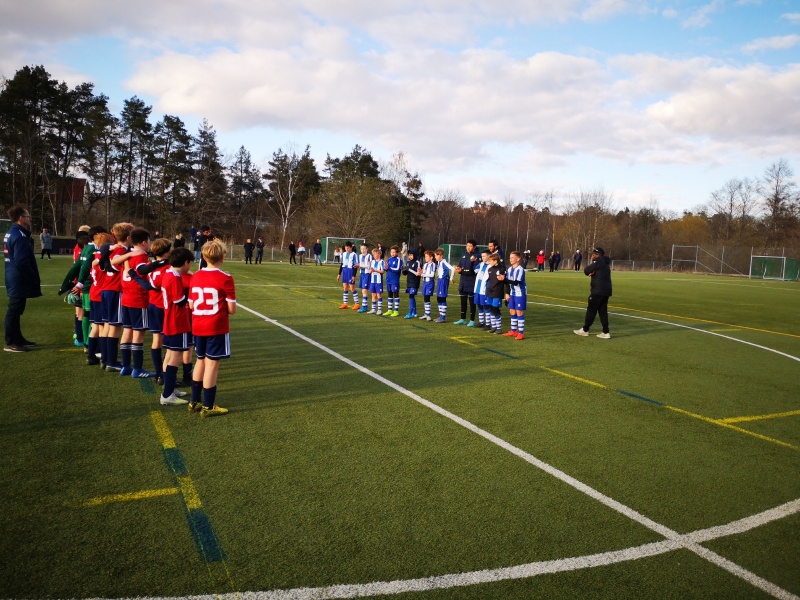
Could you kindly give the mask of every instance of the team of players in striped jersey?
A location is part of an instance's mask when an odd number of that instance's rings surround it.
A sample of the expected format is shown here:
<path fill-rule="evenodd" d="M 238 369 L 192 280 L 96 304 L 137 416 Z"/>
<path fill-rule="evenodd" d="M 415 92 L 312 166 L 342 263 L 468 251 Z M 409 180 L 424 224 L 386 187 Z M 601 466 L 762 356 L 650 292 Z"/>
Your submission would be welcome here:
<path fill-rule="evenodd" d="M 456 273 L 460 274 L 459 291 L 461 302 L 461 318 L 454 324 L 482 328 L 492 333 L 524 340 L 525 315 L 527 292 L 521 252 L 514 251 L 509 254 L 509 269 L 505 268 L 503 257 L 494 243 L 495 252 L 488 250 L 478 253 L 476 241 L 468 240 L 466 253 L 455 267 L 445 260 L 444 250 L 426 251 L 422 257 L 416 256 L 414 250 L 409 250 L 404 263 L 397 246 L 391 246 L 388 260 L 382 259 L 379 249 L 370 250 L 366 244 L 360 245 L 361 255 L 355 254 L 351 241 L 345 244 L 337 280 L 343 284 L 342 309 L 351 309 L 361 313 L 398 317 L 400 306 L 400 281 L 402 273 L 407 276 L 405 292 L 409 299 L 409 309 L 404 319 L 418 318 L 439 323 L 446 322 L 449 286 L 453 283 Z M 510 330 L 502 334 L 501 309 L 504 299 L 508 307 L 510 316 Z M 417 294 L 424 296 L 423 316 L 417 316 Z M 431 301 L 435 294 L 439 318 L 433 320 L 431 314 Z M 388 310 L 383 313 L 384 275 L 386 292 L 388 296 Z M 467 320 L 467 304 L 471 312 Z M 348 303 L 352 296 L 353 306 Z"/>
<path fill-rule="evenodd" d="M 192 275 L 190 271 L 195 255 L 186 248 L 171 249 L 171 241 L 161 238 L 151 241 L 149 232 L 128 223 L 118 223 L 107 233 L 103 227 L 91 227 L 86 238 L 78 241 L 84 246 L 66 277 L 59 293 L 71 290 L 72 297 L 80 299 L 84 322 L 75 330 L 85 345 L 88 365 L 99 365 L 106 372 L 137 378 L 152 378 L 164 387 L 160 400 L 161 405 L 188 405 L 188 410 L 206 417 L 226 414 L 228 410 L 216 405 L 216 389 L 219 361 L 230 357 L 229 315 L 236 312 L 236 296 L 233 278 L 221 270 L 227 248 L 220 240 L 210 240 L 203 245 L 201 269 Z M 152 334 L 151 355 L 155 371 L 143 369 L 144 337 L 148 329 Z M 180 383 L 191 386 L 190 400 L 186 400 L 187 393 L 176 389 Z M 184 368 L 182 382 L 177 381 L 180 365 Z M 198 359 L 192 366 L 192 346 Z"/>

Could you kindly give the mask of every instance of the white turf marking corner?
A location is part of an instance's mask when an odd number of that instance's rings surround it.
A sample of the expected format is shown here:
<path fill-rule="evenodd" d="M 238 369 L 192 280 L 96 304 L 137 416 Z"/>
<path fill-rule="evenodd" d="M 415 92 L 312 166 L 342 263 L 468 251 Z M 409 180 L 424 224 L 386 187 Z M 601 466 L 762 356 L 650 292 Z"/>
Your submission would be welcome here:
<path fill-rule="evenodd" d="M 348 598 L 449 588 L 520 578 L 618 563 L 661 554 L 679 549 L 687 549 L 777 598 L 789 600 L 800 600 L 800 598 L 700 545 L 699 543 L 749 530 L 774 520 L 800 512 L 800 499 L 726 525 L 709 528 L 682 535 L 600 492 L 536 457 L 353 361 L 333 350 L 281 323 L 239 303 L 240 308 L 280 328 L 463 427 L 511 453 L 606 506 L 666 538 L 666 540 L 627 549 L 559 560 L 538 562 L 503 568 L 444 575 L 425 578 L 363 584 L 347 584 L 318 588 L 301 588 L 219 596 L 227 599 L 242 598 L 257 600 L 287 600 Z"/>

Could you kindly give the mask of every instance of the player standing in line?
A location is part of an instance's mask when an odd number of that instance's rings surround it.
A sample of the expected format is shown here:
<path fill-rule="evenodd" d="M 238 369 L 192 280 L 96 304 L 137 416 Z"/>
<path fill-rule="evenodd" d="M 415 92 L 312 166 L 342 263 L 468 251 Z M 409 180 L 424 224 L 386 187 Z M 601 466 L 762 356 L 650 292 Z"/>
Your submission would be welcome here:
<path fill-rule="evenodd" d="M 101 354 L 103 344 L 105 349 L 106 365 L 104 370 L 118 372 L 122 370 L 122 366 L 119 362 L 119 340 L 122 324 L 121 298 L 122 280 L 122 267 L 116 268 L 110 263 L 114 258 L 128 252 L 127 244 L 133 225 L 129 223 L 118 223 L 113 226 L 111 232 L 117 244 L 103 246 L 98 261 L 99 266 L 105 273 L 105 277 L 101 286 L 103 329 L 100 334 Z"/>
<path fill-rule="evenodd" d="M 104 369 L 107 362 L 106 347 L 101 344 L 101 335 L 104 324 L 102 306 L 102 287 L 106 274 L 99 266 L 100 248 L 113 243 L 113 239 L 111 235 L 103 231 L 96 234 L 93 238 L 94 254 L 88 257 L 84 265 L 88 265 L 88 274 L 91 284 L 82 287 L 89 303 L 89 316 L 91 323 L 87 348 L 87 365 L 100 365 Z M 81 283 L 80 277 L 76 287 Z M 100 358 L 96 357 L 99 352 Z"/>
<path fill-rule="evenodd" d="M 525 278 L 525 271 L 521 264 L 521 252 L 514 250 L 509 255 L 509 262 L 511 266 L 506 272 L 505 280 L 508 291 L 506 299 L 509 310 L 511 328 L 509 332 L 502 334 L 506 337 L 513 337 L 517 340 L 524 340 L 525 315 L 527 294 Z"/>
<path fill-rule="evenodd" d="M 160 398 L 160 405 L 173 405 L 188 404 L 183 397 L 187 393 L 176 389 L 178 368 L 183 360 L 184 353 L 190 349 L 191 326 L 190 321 L 190 311 L 188 306 L 189 292 L 184 283 L 183 275 L 188 275 L 194 257 L 191 251 L 185 248 L 176 248 L 171 251 L 168 259 L 170 267 L 163 272 L 161 285 L 164 302 L 163 346 L 166 350 L 165 362 L 164 388 Z"/>
<path fill-rule="evenodd" d="M 435 255 L 437 262 L 437 305 L 439 316 L 434 322 L 441 323 L 446 322 L 447 304 L 447 299 L 449 287 L 453 282 L 455 275 L 455 269 L 444 259 L 444 251 L 441 247 L 435 251 Z"/>
<path fill-rule="evenodd" d="M 383 275 L 386 270 L 386 265 L 384 260 L 380 258 L 380 250 L 377 248 L 372 251 L 373 258 L 370 262 L 368 270 L 369 278 L 369 290 L 371 294 L 371 309 L 367 314 L 375 314 L 379 316 L 382 314 Z"/>
<path fill-rule="evenodd" d="M 149 378 L 157 374 L 143 369 L 143 353 L 144 333 L 149 328 L 148 317 L 149 295 L 128 272 L 132 268 L 135 272 L 141 267 L 146 267 L 149 261 L 150 235 L 146 229 L 134 228 L 130 234 L 130 241 L 133 247 L 130 252 L 114 257 L 111 261 L 112 266 L 117 268 L 124 263 L 124 269 L 122 275 L 122 292 L 121 296 L 123 331 L 120 340 L 120 347 L 122 351 L 122 364 L 121 377 L 130 375 L 134 378 Z"/>
<path fill-rule="evenodd" d="M 370 283 L 370 273 L 369 273 L 371 258 L 367 244 L 363 242 L 360 247 L 361 253 L 358 258 L 359 282 L 358 286 L 361 291 L 362 299 L 358 312 L 364 313 L 368 311 L 368 294 Z"/>
<path fill-rule="evenodd" d="M 355 290 L 355 277 L 359 266 L 358 257 L 354 251 L 352 242 L 347 241 L 344 246 L 344 252 L 341 256 L 341 262 L 339 272 L 337 276 L 337 281 L 341 281 L 343 288 L 342 305 L 338 308 L 343 309 L 349 308 L 348 299 L 348 290 L 354 301 L 353 311 L 360 309 L 358 294 Z"/>
<path fill-rule="evenodd" d="M 435 284 L 436 264 L 434 261 L 434 253 L 427 249 L 424 253 L 424 264 L 422 268 L 422 293 L 424 301 L 424 313 L 420 320 L 431 321 L 431 297 L 434 292 Z"/>
<path fill-rule="evenodd" d="M 418 292 L 420 284 L 420 279 L 422 271 L 419 261 L 415 257 L 416 251 L 412 249 L 407 251 L 407 255 L 408 259 L 404 267 L 402 272 L 407 275 L 407 285 L 405 293 L 409 295 L 409 309 L 408 314 L 403 318 L 408 319 L 417 317 L 417 313 L 416 296 Z"/>
<path fill-rule="evenodd" d="M 390 256 L 386 263 L 386 288 L 389 296 L 387 316 L 394 317 L 399 317 L 400 300 L 399 298 L 400 280 L 403 265 L 403 261 L 399 254 L 399 247 L 395 245 L 390 248 Z"/>
<path fill-rule="evenodd" d="M 227 248 L 222 242 L 215 240 L 204 245 L 202 252 L 208 266 L 200 270 L 191 277 L 190 306 L 192 310 L 192 330 L 197 358 L 193 371 L 191 401 L 189 405 L 189 412 L 201 412 L 202 417 L 217 416 L 227 414 L 229 410 L 216 405 L 217 380 L 220 360 L 230 358 L 229 315 L 234 314 L 237 308 L 234 282 L 232 277 L 221 270 Z M 202 393 L 202 407 L 200 404 Z"/>
<path fill-rule="evenodd" d="M 477 250 L 477 242 L 473 239 L 469 239 L 466 244 L 466 254 L 462 256 L 456 268 L 456 272 L 460 274 L 458 291 L 460 296 L 461 306 L 460 319 L 453 324 L 457 325 L 467 325 L 474 328 L 476 309 L 476 305 L 474 296 L 476 279 L 476 271 L 481 262 L 480 255 Z M 470 317 L 467 321 L 467 306 L 469 303 Z"/>
<path fill-rule="evenodd" d="M 488 279 L 488 270 L 489 266 L 488 259 L 491 253 L 487 250 L 481 251 L 481 262 L 476 270 L 474 293 L 474 300 L 477 307 L 478 328 L 484 328 L 489 322 L 489 312 L 486 307 L 486 295 Z M 474 321 L 467 325 L 475 328 Z"/>
<path fill-rule="evenodd" d="M 489 255 L 489 263 L 487 287 L 487 295 L 486 302 L 489 308 L 491 314 L 487 316 L 490 322 L 489 333 L 500 334 L 502 329 L 501 308 L 505 293 L 504 270 L 500 263 L 500 256 L 496 253 Z"/>

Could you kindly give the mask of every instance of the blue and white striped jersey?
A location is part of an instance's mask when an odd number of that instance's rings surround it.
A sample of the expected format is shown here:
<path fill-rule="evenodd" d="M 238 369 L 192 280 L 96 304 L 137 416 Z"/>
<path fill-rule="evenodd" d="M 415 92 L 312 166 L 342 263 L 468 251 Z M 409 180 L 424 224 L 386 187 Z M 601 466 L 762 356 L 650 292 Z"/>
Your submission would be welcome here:
<path fill-rule="evenodd" d="M 436 263 L 432 261 L 433 262 L 427 262 L 423 264 L 422 271 L 423 281 L 429 281 L 433 280 L 436 272 Z"/>
<path fill-rule="evenodd" d="M 482 262 L 476 270 L 476 277 L 474 291 L 475 294 L 486 295 L 487 286 L 489 274 L 488 272 L 489 268 L 489 263 Z"/>
<path fill-rule="evenodd" d="M 385 261 L 379 259 L 370 261 L 369 267 L 370 271 L 370 283 L 382 283 L 383 279 L 383 273 L 386 270 Z"/>
<path fill-rule="evenodd" d="M 357 259 L 358 255 L 354 252 L 344 252 L 341 256 L 341 263 L 343 268 L 347 268 L 354 269 L 357 263 Z"/>
<path fill-rule="evenodd" d="M 369 268 L 371 260 L 372 260 L 371 255 L 367 254 L 362 254 L 358 256 L 359 266 L 362 272 L 366 272 Z"/>
<path fill-rule="evenodd" d="M 510 267 L 506 272 L 506 281 L 510 287 L 510 296 L 519 297 L 526 297 L 525 269 L 520 265 L 514 267 Z"/>
<path fill-rule="evenodd" d="M 453 267 L 443 258 L 437 265 L 437 270 L 436 270 L 438 279 L 448 278 L 452 281 L 455 275 L 455 271 Z"/>

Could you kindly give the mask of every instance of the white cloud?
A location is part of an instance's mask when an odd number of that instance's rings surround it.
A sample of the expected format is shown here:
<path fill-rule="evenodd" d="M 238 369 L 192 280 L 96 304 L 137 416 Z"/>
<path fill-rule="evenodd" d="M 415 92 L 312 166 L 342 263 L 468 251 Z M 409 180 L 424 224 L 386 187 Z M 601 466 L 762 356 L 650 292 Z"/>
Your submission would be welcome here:
<path fill-rule="evenodd" d="M 800 24 L 800 13 L 786 13 L 782 15 L 781 14 L 781 19 L 787 20 L 792 23 L 795 24 Z"/>
<path fill-rule="evenodd" d="M 768 50 L 783 50 L 792 48 L 800 43 L 800 35 L 787 35 L 785 36 L 778 36 L 766 38 L 760 38 L 743 46 L 742 50 L 746 53 L 753 53 Z"/>
<path fill-rule="evenodd" d="M 692 13 L 692 15 L 683 22 L 683 28 L 703 28 L 707 26 L 711 23 L 711 16 L 719 10 L 724 4 L 724 0 L 713 0 L 708 4 L 704 5 Z"/>

